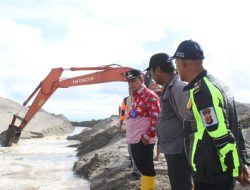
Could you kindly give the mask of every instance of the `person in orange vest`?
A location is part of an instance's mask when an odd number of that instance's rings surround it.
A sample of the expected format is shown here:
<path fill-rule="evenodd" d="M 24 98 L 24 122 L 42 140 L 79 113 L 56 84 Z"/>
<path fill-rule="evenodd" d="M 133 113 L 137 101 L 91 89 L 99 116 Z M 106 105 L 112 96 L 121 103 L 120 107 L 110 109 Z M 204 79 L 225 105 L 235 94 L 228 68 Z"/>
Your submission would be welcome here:
<path fill-rule="evenodd" d="M 127 107 L 127 99 L 130 97 L 128 96 L 124 98 L 120 107 L 119 112 L 120 112 L 119 115 L 120 123 L 119 121 L 119 126 L 118 130 L 122 130 L 125 118 L 125 115 Z"/>

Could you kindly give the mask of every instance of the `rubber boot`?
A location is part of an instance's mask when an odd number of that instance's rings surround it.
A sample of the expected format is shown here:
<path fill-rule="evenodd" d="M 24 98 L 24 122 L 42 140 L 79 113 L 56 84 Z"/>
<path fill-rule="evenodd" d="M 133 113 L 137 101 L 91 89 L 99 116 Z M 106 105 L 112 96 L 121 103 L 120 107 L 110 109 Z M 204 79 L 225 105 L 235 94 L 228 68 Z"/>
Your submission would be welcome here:
<path fill-rule="evenodd" d="M 155 176 L 147 176 L 141 175 L 141 190 L 155 190 Z"/>

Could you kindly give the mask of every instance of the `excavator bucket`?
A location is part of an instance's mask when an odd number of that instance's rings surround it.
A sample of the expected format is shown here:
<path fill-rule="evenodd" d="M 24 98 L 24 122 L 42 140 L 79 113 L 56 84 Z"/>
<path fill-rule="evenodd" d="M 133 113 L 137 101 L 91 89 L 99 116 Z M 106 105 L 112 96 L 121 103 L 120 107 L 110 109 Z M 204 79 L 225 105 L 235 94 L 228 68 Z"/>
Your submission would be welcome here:
<path fill-rule="evenodd" d="M 17 127 L 13 125 L 9 125 L 9 128 L 1 133 L 0 137 L 1 145 L 1 146 L 6 147 L 8 147 L 12 145 L 12 143 L 17 143 L 19 140 L 21 133 L 20 129 Z"/>

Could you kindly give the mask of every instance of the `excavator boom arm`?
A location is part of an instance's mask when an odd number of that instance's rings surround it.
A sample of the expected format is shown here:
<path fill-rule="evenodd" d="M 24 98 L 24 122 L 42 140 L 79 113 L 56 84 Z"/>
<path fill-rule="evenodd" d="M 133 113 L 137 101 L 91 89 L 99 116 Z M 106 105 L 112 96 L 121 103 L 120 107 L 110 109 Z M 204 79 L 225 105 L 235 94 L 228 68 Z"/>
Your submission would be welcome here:
<path fill-rule="evenodd" d="M 86 85 L 119 81 L 126 81 L 125 73 L 133 68 L 114 65 L 107 65 L 109 66 L 93 67 L 84 67 L 76 68 L 78 67 L 73 67 L 69 69 L 57 68 L 52 69 L 45 79 L 41 81 L 37 88 L 33 91 L 26 101 L 22 105 L 26 106 L 30 100 L 35 97 L 23 119 L 16 114 L 14 115 L 11 123 L 8 130 L 5 132 L 10 136 L 8 133 L 13 133 L 15 127 L 15 136 L 11 138 L 2 138 L 4 132 L 1 135 L 1 142 L 2 146 L 9 146 L 13 143 L 8 141 L 12 141 L 17 143 L 21 134 L 22 129 L 28 124 L 33 117 L 46 102 L 51 96 L 58 88 L 66 88 L 75 86 Z M 61 76 L 64 70 L 76 71 L 80 71 L 97 70 L 97 72 L 87 74 L 71 78 L 65 79 L 61 79 Z M 19 126 L 15 125 L 16 119 L 22 120 Z"/>

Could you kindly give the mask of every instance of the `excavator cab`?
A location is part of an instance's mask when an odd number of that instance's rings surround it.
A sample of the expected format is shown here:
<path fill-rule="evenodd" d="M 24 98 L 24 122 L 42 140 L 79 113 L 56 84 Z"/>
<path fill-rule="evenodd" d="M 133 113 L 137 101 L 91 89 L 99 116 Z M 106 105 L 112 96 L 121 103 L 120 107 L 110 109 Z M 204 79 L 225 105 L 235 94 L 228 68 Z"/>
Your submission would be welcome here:
<path fill-rule="evenodd" d="M 7 147 L 12 145 L 12 143 L 18 143 L 22 131 L 33 117 L 45 103 L 55 91 L 59 88 L 66 88 L 75 86 L 86 85 L 119 81 L 127 82 L 125 75 L 126 72 L 134 68 L 124 67 L 120 65 L 114 64 L 112 65 L 108 65 L 97 67 L 74 67 L 67 69 L 60 68 L 56 68 L 52 69 L 45 79 L 39 83 L 38 87 L 37 87 L 23 104 L 23 106 L 26 106 L 30 100 L 34 97 L 33 101 L 29 107 L 27 112 L 23 119 L 17 114 L 13 115 L 12 121 L 7 130 L 3 131 L 0 136 L 0 141 L 2 146 Z M 90 73 L 83 75 L 67 79 L 62 79 L 60 78 L 64 70 L 77 71 L 85 71 L 94 70 L 97 72 Z M 18 118 L 21 122 L 17 126 L 16 122 Z"/>

